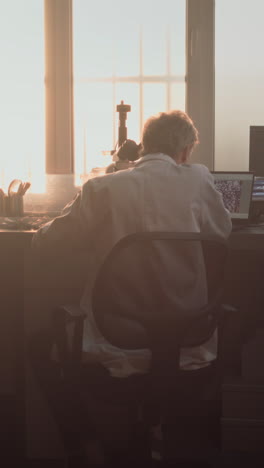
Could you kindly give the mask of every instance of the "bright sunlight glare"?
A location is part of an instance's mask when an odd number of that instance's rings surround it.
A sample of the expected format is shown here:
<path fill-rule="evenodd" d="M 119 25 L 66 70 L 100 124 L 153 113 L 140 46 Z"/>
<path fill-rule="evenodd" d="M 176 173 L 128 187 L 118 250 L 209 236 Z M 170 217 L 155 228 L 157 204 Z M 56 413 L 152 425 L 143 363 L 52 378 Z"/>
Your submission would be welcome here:
<path fill-rule="evenodd" d="M 12 179 L 20 179 L 24 182 L 28 181 L 32 183 L 31 191 L 40 192 L 44 190 L 45 145 L 44 136 L 44 24 L 43 0 L 28 0 L 24 2 L 20 0 L 10 0 L 6 2 L 1 2 L 0 29 L 0 53 L 1 57 L 0 100 L 1 149 L 0 154 L 0 187 L 6 191 Z"/>
<path fill-rule="evenodd" d="M 86 0 L 73 0 L 73 18 L 74 86 L 75 126 L 75 165 L 77 173 L 89 172 L 92 168 L 106 166 L 112 158 L 101 154 L 105 151 L 113 150 L 117 141 L 118 115 L 115 111 L 116 105 L 122 100 L 131 106 L 131 111 L 127 117 L 128 138 L 139 142 L 143 122 L 152 114 L 172 108 L 185 109 L 185 0 L 137 0 L 125 3 L 121 0 L 94 2 Z M 169 88 L 168 84 L 170 78 L 172 82 Z"/>

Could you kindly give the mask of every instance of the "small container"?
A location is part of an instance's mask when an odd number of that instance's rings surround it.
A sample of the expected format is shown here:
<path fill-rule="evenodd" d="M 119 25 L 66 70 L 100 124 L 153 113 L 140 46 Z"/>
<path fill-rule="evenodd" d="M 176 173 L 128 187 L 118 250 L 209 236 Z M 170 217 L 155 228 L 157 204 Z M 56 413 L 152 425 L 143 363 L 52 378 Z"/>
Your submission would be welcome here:
<path fill-rule="evenodd" d="M 5 197 L 4 195 L 0 197 L 0 216 L 5 216 Z"/>
<path fill-rule="evenodd" d="M 5 215 L 8 216 L 12 216 L 16 217 L 23 216 L 24 212 L 23 197 L 24 196 L 16 193 L 13 193 L 6 197 Z"/>

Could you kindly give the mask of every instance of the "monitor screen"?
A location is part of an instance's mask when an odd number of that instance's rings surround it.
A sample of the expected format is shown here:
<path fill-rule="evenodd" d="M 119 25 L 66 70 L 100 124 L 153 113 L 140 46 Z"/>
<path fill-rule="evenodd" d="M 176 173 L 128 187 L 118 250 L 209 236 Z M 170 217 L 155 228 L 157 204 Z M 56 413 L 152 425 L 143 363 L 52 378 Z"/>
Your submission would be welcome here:
<path fill-rule="evenodd" d="M 225 207 L 230 211 L 232 219 L 248 219 L 249 217 L 251 204 L 253 183 L 254 177 L 253 173 L 247 172 L 212 172 L 214 179 L 215 185 L 218 191 L 222 194 Z"/>
<path fill-rule="evenodd" d="M 263 202 L 264 200 L 264 177 L 255 177 L 254 180 L 253 192 L 252 199 L 255 203 L 255 201 L 259 201 Z"/>

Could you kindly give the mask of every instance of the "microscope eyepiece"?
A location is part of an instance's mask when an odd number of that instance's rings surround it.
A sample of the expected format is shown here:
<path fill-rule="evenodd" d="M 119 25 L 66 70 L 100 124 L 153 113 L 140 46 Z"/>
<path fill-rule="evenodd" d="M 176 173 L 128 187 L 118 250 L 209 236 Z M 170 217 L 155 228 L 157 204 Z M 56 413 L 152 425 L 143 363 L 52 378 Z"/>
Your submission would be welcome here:
<path fill-rule="evenodd" d="M 118 146 L 120 147 L 127 139 L 127 129 L 126 125 L 127 113 L 131 111 L 131 106 L 126 104 L 124 104 L 124 101 L 120 101 L 122 102 L 116 106 L 116 110 L 119 114 L 119 123 L 118 142 Z"/>

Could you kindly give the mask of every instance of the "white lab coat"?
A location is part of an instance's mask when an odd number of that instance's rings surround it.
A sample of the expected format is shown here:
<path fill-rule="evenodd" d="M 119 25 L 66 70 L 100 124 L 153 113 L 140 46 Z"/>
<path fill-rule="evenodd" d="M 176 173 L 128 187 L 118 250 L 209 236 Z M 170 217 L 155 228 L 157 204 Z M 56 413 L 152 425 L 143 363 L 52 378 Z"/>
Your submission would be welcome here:
<path fill-rule="evenodd" d="M 224 207 L 221 194 L 214 187 L 213 177 L 205 166 L 196 164 L 190 165 L 179 165 L 168 155 L 156 153 L 144 156 L 136 164 L 134 168 L 95 178 L 85 183 L 76 198 L 64 208 L 62 215 L 43 227 L 34 236 L 32 246 L 43 249 L 53 248 L 57 245 L 66 249 L 83 246 L 89 250 L 89 269 L 86 288 L 81 301 L 81 306 L 87 314 L 85 325 L 83 347 L 84 355 L 87 360 L 97 360 L 104 363 L 114 376 L 127 376 L 134 372 L 146 372 L 150 363 L 150 350 L 125 351 L 113 346 L 103 338 L 95 324 L 91 308 L 91 292 L 97 272 L 104 258 L 119 239 L 130 233 L 155 230 L 162 231 L 197 232 L 217 235 L 226 239 L 231 232 L 231 222 L 229 213 Z M 215 334 L 205 345 L 194 348 L 182 350 L 180 362 L 182 367 L 186 369 L 199 368 L 216 358 L 217 339 Z M 188 292 L 190 305 L 203 305 L 206 299 L 205 279 L 201 277 L 193 293 Z M 181 270 L 180 275 L 196 274 L 194 272 Z"/>

